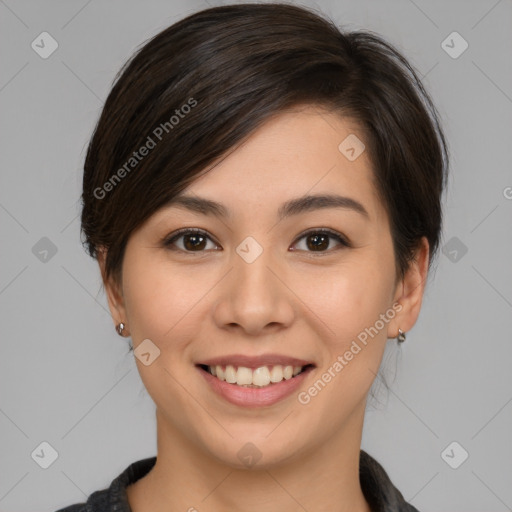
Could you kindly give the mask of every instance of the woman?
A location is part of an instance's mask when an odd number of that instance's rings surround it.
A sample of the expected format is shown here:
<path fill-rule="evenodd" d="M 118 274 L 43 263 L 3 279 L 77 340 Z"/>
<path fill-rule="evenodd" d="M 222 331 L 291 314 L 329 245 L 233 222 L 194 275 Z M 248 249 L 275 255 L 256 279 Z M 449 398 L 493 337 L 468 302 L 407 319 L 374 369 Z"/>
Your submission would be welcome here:
<path fill-rule="evenodd" d="M 99 263 L 113 321 L 120 336 L 131 337 L 140 377 L 156 405 L 158 455 L 132 464 L 105 489 L 92 493 L 87 502 L 60 510 L 159 512 L 164 511 L 414 511 L 377 461 L 360 449 L 366 401 L 389 337 L 403 342 L 419 315 L 427 274 L 437 250 L 441 227 L 441 200 L 448 164 L 447 148 L 436 110 L 410 65 L 398 51 L 376 35 L 365 31 L 346 33 L 313 12 L 290 5 L 266 3 L 217 7 L 196 13 L 161 32 L 140 49 L 124 67 L 107 100 L 88 149 L 84 168 L 82 226 L 88 251 Z"/>

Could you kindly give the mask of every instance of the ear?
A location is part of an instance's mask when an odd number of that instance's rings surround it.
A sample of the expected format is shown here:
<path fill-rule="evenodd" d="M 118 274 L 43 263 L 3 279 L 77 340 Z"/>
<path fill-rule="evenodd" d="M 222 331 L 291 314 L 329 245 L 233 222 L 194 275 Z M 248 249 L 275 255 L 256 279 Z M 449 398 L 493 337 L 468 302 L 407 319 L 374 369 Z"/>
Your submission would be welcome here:
<path fill-rule="evenodd" d="M 106 276 L 106 260 L 107 250 L 103 247 L 98 249 L 97 254 L 97 258 L 108 303 L 112 318 L 116 327 L 121 322 L 127 325 L 127 318 L 121 284 L 116 281 L 111 275 L 108 279 Z M 128 335 L 128 328 L 123 333 L 124 336 Z"/>
<path fill-rule="evenodd" d="M 394 338 L 398 336 L 398 328 L 407 333 L 413 327 L 417 320 L 421 307 L 423 295 L 428 275 L 429 253 L 429 244 L 426 237 L 422 237 L 419 248 L 416 250 L 414 258 L 405 274 L 404 278 L 399 281 L 396 287 L 393 304 L 399 303 L 403 307 L 389 324 L 388 338 Z"/>

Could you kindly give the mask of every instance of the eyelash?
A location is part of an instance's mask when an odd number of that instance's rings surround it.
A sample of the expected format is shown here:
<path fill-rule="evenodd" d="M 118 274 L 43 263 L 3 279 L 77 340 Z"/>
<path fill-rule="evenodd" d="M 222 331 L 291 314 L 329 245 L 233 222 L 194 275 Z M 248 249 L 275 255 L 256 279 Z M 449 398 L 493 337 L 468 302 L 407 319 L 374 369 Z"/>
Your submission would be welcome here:
<path fill-rule="evenodd" d="M 207 252 L 205 250 L 197 251 L 188 251 L 174 247 L 173 244 L 184 235 L 192 234 L 201 235 L 218 245 L 208 234 L 207 232 L 198 228 L 183 228 L 166 237 L 163 241 L 163 246 L 170 250 L 183 252 L 188 254 L 201 253 Z M 311 229 L 302 233 L 298 236 L 294 245 L 307 236 L 313 234 L 320 234 L 327 235 L 339 241 L 342 247 L 351 247 L 351 245 L 348 241 L 342 234 L 330 229 L 324 228 L 319 228 L 317 229 Z M 305 251 L 316 257 L 322 255 L 331 253 L 334 249 L 327 249 L 329 250 L 316 252 L 314 251 Z"/>

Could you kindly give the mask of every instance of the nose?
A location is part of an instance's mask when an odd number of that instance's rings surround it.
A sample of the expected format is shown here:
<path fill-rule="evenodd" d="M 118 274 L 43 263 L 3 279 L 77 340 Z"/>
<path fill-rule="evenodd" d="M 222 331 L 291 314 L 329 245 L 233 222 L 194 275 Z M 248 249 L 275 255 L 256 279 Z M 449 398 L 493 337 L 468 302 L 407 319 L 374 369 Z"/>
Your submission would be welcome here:
<path fill-rule="evenodd" d="M 218 295 L 213 308 L 214 321 L 219 328 L 233 331 L 238 330 L 252 336 L 262 335 L 280 330 L 292 324 L 295 314 L 293 294 L 286 284 L 286 272 L 269 250 L 264 250 L 253 259 L 254 254 L 249 257 L 245 257 L 254 249 L 249 246 L 249 251 L 244 254 L 244 247 L 242 243 L 238 252 L 233 253 L 231 270 L 221 284 L 217 291 Z"/>

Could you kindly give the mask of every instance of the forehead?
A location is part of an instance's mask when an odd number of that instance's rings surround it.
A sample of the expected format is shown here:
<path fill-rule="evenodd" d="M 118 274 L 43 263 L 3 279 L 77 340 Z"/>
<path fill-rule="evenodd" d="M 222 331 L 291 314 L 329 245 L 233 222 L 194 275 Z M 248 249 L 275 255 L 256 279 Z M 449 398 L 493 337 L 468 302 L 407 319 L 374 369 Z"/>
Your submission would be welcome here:
<path fill-rule="evenodd" d="M 376 190 L 371 161 L 365 143 L 363 132 L 356 121 L 308 104 L 294 108 L 276 115 L 267 121 L 227 155 L 223 156 L 207 170 L 197 176 L 189 186 L 151 216 L 146 224 L 157 225 L 167 222 L 170 214 L 174 218 L 197 213 L 217 217 L 227 225 L 257 228 L 264 224 L 274 225 L 285 217 L 332 207 L 342 207 L 330 213 L 347 212 L 350 219 L 362 227 L 362 221 L 376 232 L 389 229 L 388 216 Z"/>
<path fill-rule="evenodd" d="M 363 203 L 371 218 L 376 219 L 384 212 L 375 188 L 372 166 L 362 131 L 357 122 L 317 107 L 307 106 L 278 114 L 255 131 L 238 148 L 222 159 L 210 170 L 197 178 L 182 194 L 213 198 L 240 212 L 255 207 L 261 208 L 279 203 L 288 198 L 295 198 L 310 194 L 340 194 Z"/>

